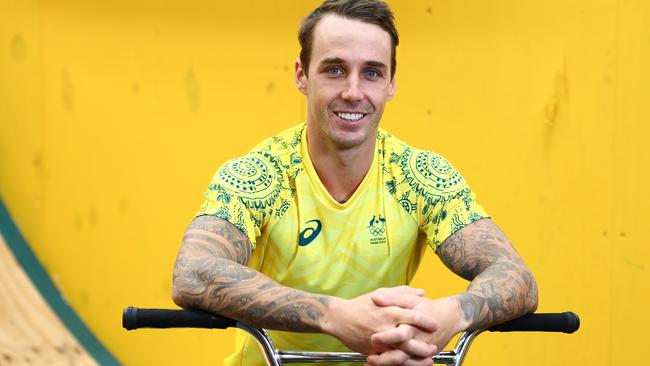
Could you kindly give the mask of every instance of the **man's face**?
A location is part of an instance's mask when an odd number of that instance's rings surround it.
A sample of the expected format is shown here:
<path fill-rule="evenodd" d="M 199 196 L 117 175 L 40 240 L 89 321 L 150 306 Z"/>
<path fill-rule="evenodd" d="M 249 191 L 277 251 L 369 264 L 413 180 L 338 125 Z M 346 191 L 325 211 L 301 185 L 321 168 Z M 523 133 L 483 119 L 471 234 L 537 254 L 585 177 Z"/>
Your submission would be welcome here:
<path fill-rule="evenodd" d="M 385 102 L 393 97 L 395 89 L 394 79 L 390 79 L 391 41 L 388 33 L 376 25 L 348 19 L 335 15 L 325 15 L 315 27 L 308 75 L 305 74 L 299 60 L 296 64 L 296 82 L 299 89 L 307 96 L 308 112 L 308 134 L 318 139 L 315 143 L 323 142 L 339 150 L 351 149 L 362 145 L 373 146 L 379 122 L 383 113 Z"/>

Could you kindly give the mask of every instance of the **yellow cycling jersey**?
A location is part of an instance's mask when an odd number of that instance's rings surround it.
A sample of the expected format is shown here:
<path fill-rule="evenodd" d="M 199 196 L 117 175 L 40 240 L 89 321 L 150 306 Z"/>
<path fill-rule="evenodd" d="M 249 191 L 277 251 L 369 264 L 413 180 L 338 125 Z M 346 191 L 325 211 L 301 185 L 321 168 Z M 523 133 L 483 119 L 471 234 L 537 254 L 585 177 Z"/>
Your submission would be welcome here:
<path fill-rule="evenodd" d="M 331 196 L 318 177 L 309 156 L 306 138 L 306 123 L 285 131 L 261 143 L 245 156 L 228 161 L 217 171 L 204 195 L 205 200 L 197 215 L 213 215 L 231 222 L 248 237 L 254 249 L 248 265 L 283 285 L 313 293 L 352 298 L 372 291 L 380 287 L 390 287 L 408 284 L 414 275 L 427 246 L 436 250 L 443 241 L 457 230 L 488 215 L 475 201 L 475 196 L 462 176 L 440 155 L 411 147 L 383 130 L 378 131 L 375 153 L 371 167 L 352 197 L 344 203 L 339 203 Z M 321 351 L 350 351 L 336 339 L 327 335 L 269 331 L 277 348 L 288 350 Z M 255 341 L 242 331 L 237 337 L 237 351 L 226 359 L 226 365 L 266 365 Z"/>

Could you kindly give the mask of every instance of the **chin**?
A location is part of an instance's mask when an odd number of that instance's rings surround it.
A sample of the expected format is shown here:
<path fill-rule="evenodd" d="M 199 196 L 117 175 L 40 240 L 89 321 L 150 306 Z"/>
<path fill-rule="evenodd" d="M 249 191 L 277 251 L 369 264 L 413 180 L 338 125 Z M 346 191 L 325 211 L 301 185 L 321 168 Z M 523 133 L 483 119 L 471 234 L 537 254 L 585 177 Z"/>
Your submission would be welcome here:
<path fill-rule="evenodd" d="M 339 132 L 332 135 L 332 140 L 337 147 L 344 149 L 349 149 L 357 147 L 361 145 L 368 140 L 368 134 L 360 132 Z"/>

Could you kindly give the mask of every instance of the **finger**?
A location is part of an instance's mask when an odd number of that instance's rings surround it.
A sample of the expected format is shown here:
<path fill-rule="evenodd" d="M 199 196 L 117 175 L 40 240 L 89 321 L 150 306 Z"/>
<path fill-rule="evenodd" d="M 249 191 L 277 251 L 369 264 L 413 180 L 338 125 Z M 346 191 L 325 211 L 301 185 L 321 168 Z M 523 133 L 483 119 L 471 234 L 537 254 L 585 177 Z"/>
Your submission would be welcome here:
<path fill-rule="evenodd" d="M 406 360 L 403 364 L 402 362 L 402 366 L 429 366 L 433 365 L 433 361 L 431 357 L 427 357 L 425 358 L 417 359 L 413 358 Z"/>
<path fill-rule="evenodd" d="M 402 324 L 397 327 L 389 330 L 377 333 L 371 336 L 371 343 L 376 350 L 387 350 L 393 348 L 400 349 L 412 357 L 416 357 L 420 358 L 427 357 L 431 357 L 438 351 L 436 346 L 420 340 L 415 339 L 416 334 L 421 332 L 414 327 L 406 324 Z"/>
<path fill-rule="evenodd" d="M 394 349 L 383 353 L 379 355 L 372 355 L 368 356 L 367 360 L 371 365 L 376 366 L 401 365 L 409 359 L 409 356 L 401 350 Z"/>
<path fill-rule="evenodd" d="M 424 289 L 412 287 L 407 285 L 401 285 L 403 286 L 399 286 L 392 288 L 398 292 L 406 294 L 410 294 L 418 296 L 423 296 L 425 292 Z"/>
<path fill-rule="evenodd" d="M 418 311 L 416 311 L 399 307 L 391 307 L 395 318 L 394 320 L 396 324 L 408 324 L 419 328 L 424 331 L 432 333 L 438 330 L 438 322 L 433 318 Z"/>
<path fill-rule="evenodd" d="M 381 293 L 397 295 L 401 295 L 408 294 L 418 296 L 423 296 L 425 292 L 423 289 L 412 287 L 407 285 L 398 286 L 389 288 L 380 288 L 373 292 L 377 293 Z"/>
<path fill-rule="evenodd" d="M 414 358 L 410 357 L 406 354 L 397 350 L 393 350 L 386 352 L 379 355 L 373 355 L 368 357 L 368 365 L 373 366 L 390 366 L 396 365 L 413 366 L 431 366 L 433 363 L 431 357 L 418 358 Z"/>
<path fill-rule="evenodd" d="M 402 294 L 381 292 L 371 294 L 371 298 L 375 305 L 384 307 L 387 306 L 396 306 L 408 309 L 415 307 L 423 299 L 419 296 L 406 293 Z"/>
<path fill-rule="evenodd" d="M 397 326 L 397 327 L 373 334 L 371 337 L 371 342 L 374 344 L 378 344 L 386 346 L 398 345 L 407 341 L 410 339 L 414 338 L 416 330 L 413 326 L 406 324 L 401 324 Z"/>
<path fill-rule="evenodd" d="M 409 339 L 398 346 L 398 348 L 406 353 L 413 358 L 431 358 L 436 354 L 437 350 L 437 346 L 413 339 Z"/>
<path fill-rule="evenodd" d="M 370 342 L 372 349 L 376 351 L 375 353 L 380 354 L 394 348 L 393 345 L 384 343 L 380 341 L 375 339 L 371 336 L 370 341 Z"/>

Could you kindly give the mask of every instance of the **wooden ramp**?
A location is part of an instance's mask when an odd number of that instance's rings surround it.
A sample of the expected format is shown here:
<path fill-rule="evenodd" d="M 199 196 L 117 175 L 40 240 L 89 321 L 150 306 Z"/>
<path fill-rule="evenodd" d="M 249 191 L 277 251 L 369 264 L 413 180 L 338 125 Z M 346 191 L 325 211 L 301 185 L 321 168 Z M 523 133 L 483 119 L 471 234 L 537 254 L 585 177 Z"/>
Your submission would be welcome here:
<path fill-rule="evenodd" d="M 50 308 L 17 262 L 2 236 L 0 235 L 0 366 L 29 365 L 98 365 L 95 361 L 82 347 Z"/>

